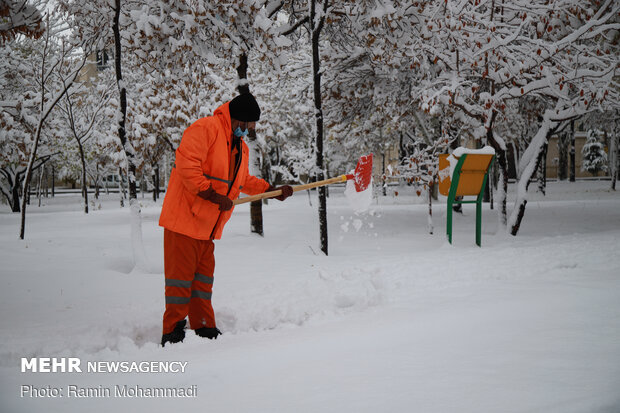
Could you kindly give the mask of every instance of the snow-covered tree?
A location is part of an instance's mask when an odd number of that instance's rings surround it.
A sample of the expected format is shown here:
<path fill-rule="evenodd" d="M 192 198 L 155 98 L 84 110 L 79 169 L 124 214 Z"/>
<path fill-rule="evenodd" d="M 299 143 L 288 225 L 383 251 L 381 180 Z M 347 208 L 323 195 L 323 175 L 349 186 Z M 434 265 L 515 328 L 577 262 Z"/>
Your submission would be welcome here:
<path fill-rule="evenodd" d="M 7 53 L 7 60 L 3 59 L 2 80 L 3 85 L 2 108 L 3 139 L 0 140 L 7 148 L 7 154 L 3 156 L 3 174 L 6 182 L 10 180 L 12 204 L 17 193 L 15 186 L 23 177 L 21 213 L 20 238 L 24 238 L 25 229 L 26 209 L 31 180 L 35 169 L 41 165 L 43 160 L 50 159 L 50 152 L 39 156 L 38 150 L 45 145 L 45 141 L 52 134 L 53 128 L 51 114 L 65 94 L 72 86 L 80 70 L 85 64 L 86 56 L 95 40 L 89 37 L 79 44 L 67 36 L 66 29 L 58 14 L 48 7 L 43 21 L 43 33 L 39 38 L 9 37 L 9 41 L 3 46 L 2 53 Z M 10 68 L 5 64 L 13 64 Z"/>
<path fill-rule="evenodd" d="M 253 83 L 254 94 L 263 105 L 261 118 L 265 120 L 257 124 L 258 140 L 262 150 L 267 154 L 271 172 L 269 176 L 264 177 L 272 182 L 283 181 L 291 183 L 305 183 L 315 175 L 314 137 L 313 133 L 314 123 L 313 118 L 311 52 L 308 39 L 300 36 L 289 50 L 284 50 L 280 58 L 287 61 L 286 69 L 280 72 L 269 69 L 271 63 L 259 61 L 253 64 L 258 73 Z"/>
<path fill-rule="evenodd" d="M 36 105 L 35 75 L 36 55 L 33 51 L 41 44 L 31 39 L 39 39 L 44 32 L 42 16 L 37 6 L 42 8 L 42 4 L 23 1 L 0 1 L 0 53 L 0 191 L 13 212 L 21 212 L 20 198 L 28 160 L 27 145 L 34 129 Z M 32 168 L 37 169 L 50 159 L 47 152 L 36 160 Z M 17 38 L 19 34 L 26 35 L 21 37 Z"/>
<path fill-rule="evenodd" d="M 581 170 L 589 172 L 594 176 L 597 176 L 599 172 L 606 172 L 608 168 L 607 161 L 607 153 L 605 152 L 604 145 L 601 141 L 604 132 L 594 129 L 590 129 L 587 133 L 586 141 L 582 149 L 582 163 Z"/>
<path fill-rule="evenodd" d="M 334 2 L 327 0 L 310 0 L 299 2 L 272 1 L 266 6 L 272 11 L 268 15 L 273 18 L 277 18 L 276 10 L 281 10 L 288 16 L 288 21 L 278 27 L 278 34 L 299 36 L 298 29 L 307 31 L 312 52 L 312 76 L 314 112 L 314 143 L 315 166 L 314 171 L 316 181 L 325 179 L 324 144 L 324 136 L 323 91 L 321 84 L 323 73 L 321 65 L 320 45 L 329 11 Z M 320 248 L 324 254 L 328 255 L 327 210 L 327 193 L 325 187 L 318 187 L 319 203 L 318 207 Z"/>
<path fill-rule="evenodd" d="M 40 1 L 26 0 L 0 0 L 0 45 L 4 44 L 8 41 L 14 40 L 16 36 L 21 34 L 36 39 L 43 35 L 44 31 L 43 17 L 41 12 L 46 4 Z"/>
<path fill-rule="evenodd" d="M 432 208 L 432 194 L 434 186 L 439 180 L 439 154 L 447 153 L 451 140 L 448 136 L 442 139 L 433 141 L 431 145 L 423 144 L 421 139 L 415 139 L 416 144 L 412 148 L 411 153 L 406 156 L 397 167 L 398 178 L 402 178 L 413 185 L 417 195 L 426 194 L 429 208 L 428 211 L 428 229 L 430 234 L 433 234 Z"/>
<path fill-rule="evenodd" d="M 86 79 L 85 83 L 81 82 L 74 88 L 65 94 L 65 98 L 60 106 L 62 110 L 67 129 L 78 149 L 78 153 L 81 169 L 80 175 L 82 187 L 82 194 L 84 201 L 84 212 L 88 214 L 88 189 L 87 146 L 90 142 L 100 139 L 100 128 L 105 126 L 104 108 L 108 105 L 111 97 L 111 83 L 103 81 L 98 82 L 97 79 Z"/>
<path fill-rule="evenodd" d="M 600 142 L 603 142 L 606 149 L 607 163 L 607 170 L 611 178 L 611 189 L 615 190 L 619 167 L 618 162 L 620 157 L 618 157 L 620 133 L 620 108 L 610 110 L 593 112 L 579 119 L 581 126 L 584 130 L 594 130 L 598 133 Z"/>
<path fill-rule="evenodd" d="M 31 131 L 32 111 L 35 104 L 33 100 L 34 90 L 29 90 L 29 84 L 33 84 L 29 65 L 34 64 L 26 61 L 32 56 L 30 42 L 9 42 L 0 49 L 0 99 L 2 106 L 0 113 L 0 190 L 13 212 L 20 212 L 20 196 L 27 163 L 26 147 Z"/>
<path fill-rule="evenodd" d="M 610 149 L 610 163 L 611 185 L 611 189 L 615 191 L 616 189 L 616 184 L 620 170 L 620 110 L 618 109 L 613 112 L 614 116 L 613 126 L 611 130 L 611 134 L 610 138 L 611 142 Z"/>
<path fill-rule="evenodd" d="M 382 58 L 400 61 L 401 67 L 419 67 L 424 76 L 414 91 L 422 96 L 424 109 L 431 111 L 436 104 L 454 106 L 470 119 L 472 129 L 482 143 L 487 142 L 496 149 L 504 195 L 507 184 L 506 142 L 493 131 L 499 115 L 505 111 L 510 101 L 528 98 L 541 102 L 544 110 L 540 115 L 539 130 L 531 137 L 521 159 L 519 169 L 520 180 L 515 207 L 509 219 L 504 219 L 513 235 L 517 234 L 527 200 L 527 185 L 535 172 L 549 132 L 559 129 L 562 122 L 608 105 L 617 105 L 617 44 L 614 33 L 617 28 L 618 4 L 612 1 L 589 1 L 577 3 L 571 0 L 548 2 L 486 0 L 466 1 L 436 1 L 424 2 L 392 2 L 393 12 L 381 14 L 376 23 L 375 37 L 379 37 L 387 24 L 392 30 L 390 36 L 383 36 L 386 53 Z"/>
<path fill-rule="evenodd" d="M 333 110 L 328 109 L 328 99 L 330 95 L 338 99 L 342 94 L 334 85 L 338 84 L 338 70 L 333 70 L 344 58 L 352 62 L 350 50 L 355 58 L 356 52 L 354 46 L 357 41 L 355 34 L 369 9 L 375 4 L 367 1 L 356 2 L 350 1 L 308 0 L 296 2 L 272 1 L 268 3 L 270 8 L 281 10 L 286 19 L 278 28 L 279 33 L 297 39 L 302 35 L 307 35 L 312 57 L 311 72 L 314 127 L 313 125 L 315 163 L 313 172 L 317 181 L 324 178 L 328 161 L 325 156 L 329 151 L 330 139 L 338 146 L 340 132 L 335 130 L 326 133 L 326 126 L 340 125 L 340 131 L 347 130 L 350 125 L 342 116 L 347 108 L 332 105 Z M 328 255 L 328 244 L 326 202 L 326 187 L 319 187 L 319 226 L 321 250 Z M 332 118 L 341 120 L 333 123 L 328 116 L 330 113 L 337 114 Z M 337 44 L 341 47 L 339 55 L 332 46 Z M 331 85 L 327 89 L 325 85 L 328 78 Z M 348 46 L 350 53 L 341 53 Z M 358 123 L 362 124 L 365 121 L 358 117 Z M 368 127 L 372 123 L 365 123 Z"/>
<path fill-rule="evenodd" d="M 98 51 L 112 50 L 114 75 L 116 79 L 117 99 L 115 119 L 117 136 L 125 162 L 128 180 L 129 199 L 131 214 L 131 237 L 135 263 L 138 268 L 149 269 L 142 242 L 141 217 L 140 205 L 137 201 L 137 189 L 136 168 L 140 161 L 136 154 L 131 137 L 127 133 L 127 83 L 123 78 L 128 69 L 122 65 L 127 62 L 130 53 L 136 54 L 135 50 L 128 52 L 128 44 L 134 32 L 131 23 L 130 12 L 140 6 L 139 2 L 124 0 L 116 0 L 108 2 L 84 2 L 72 0 L 59 0 L 58 4 L 65 15 L 66 20 L 73 29 L 72 36 L 79 42 L 94 35 L 99 40 L 96 45 Z"/>

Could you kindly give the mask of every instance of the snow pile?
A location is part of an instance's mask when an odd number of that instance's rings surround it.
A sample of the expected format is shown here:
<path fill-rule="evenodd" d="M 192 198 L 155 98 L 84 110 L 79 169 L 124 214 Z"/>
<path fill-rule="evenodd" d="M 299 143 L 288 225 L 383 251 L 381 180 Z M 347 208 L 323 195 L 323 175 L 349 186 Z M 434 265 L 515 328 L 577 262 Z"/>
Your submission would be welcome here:
<path fill-rule="evenodd" d="M 495 151 L 493 147 L 487 145 L 482 148 L 478 149 L 471 149 L 463 147 L 459 147 L 455 149 L 454 150 L 452 154 L 454 156 L 458 158 L 464 154 L 478 154 L 495 155 Z"/>
<path fill-rule="evenodd" d="M 270 330 L 288 325 L 302 326 L 315 317 L 328 317 L 337 314 L 345 314 L 351 311 L 360 311 L 382 304 L 384 299 L 383 285 L 380 280 L 382 274 L 378 269 L 368 270 L 355 268 L 334 270 L 325 268 L 302 272 L 303 277 L 292 277 L 288 280 L 266 281 L 260 292 L 252 291 L 233 292 L 227 296 L 227 304 L 221 307 L 216 307 L 216 317 L 220 329 L 227 333 Z"/>

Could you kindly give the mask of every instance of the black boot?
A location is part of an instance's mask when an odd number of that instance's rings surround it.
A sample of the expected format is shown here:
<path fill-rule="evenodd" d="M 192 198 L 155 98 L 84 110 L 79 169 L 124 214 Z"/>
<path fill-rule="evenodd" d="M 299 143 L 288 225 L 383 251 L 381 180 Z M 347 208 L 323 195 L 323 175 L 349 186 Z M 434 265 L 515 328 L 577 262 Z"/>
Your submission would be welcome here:
<path fill-rule="evenodd" d="M 162 335 L 162 339 L 161 343 L 162 347 L 168 342 L 173 343 L 182 342 L 185 337 L 185 332 L 184 328 L 186 324 L 186 320 L 184 319 L 178 322 L 177 322 L 175 327 L 173 331 L 169 333 Z"/>
<path fill-rule="evenodd" d="M 462 214 L 463 212 L 461 203 L 454 203 L 452 207 L 453 211 Z M 462 201 L 463 199 L 463 197 L 462 196 L 459 196 L 455 197 L 456 202 L 457 201 Z"/>
<path fill-rule="evenodd" d="M 200 327 L 202 328 L 195 329 L 195 333 L 199 336 L 201 337 L 205 337 L 211 339 L 217 339 L 218 335 L 222 334 L 220 330 L 217 328 Z"/>

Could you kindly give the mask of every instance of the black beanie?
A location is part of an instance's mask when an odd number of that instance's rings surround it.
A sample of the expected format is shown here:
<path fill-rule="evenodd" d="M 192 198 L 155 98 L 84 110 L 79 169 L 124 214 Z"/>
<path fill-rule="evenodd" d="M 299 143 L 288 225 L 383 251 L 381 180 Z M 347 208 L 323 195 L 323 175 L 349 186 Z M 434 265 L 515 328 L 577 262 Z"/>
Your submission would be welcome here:
<path fill-rule="evenodd" d="M 230 117 L 243 122 L 254 122 L 259 120 L 260 116 L 260 108 L 252 93 L 245 93 L 234 98 L 229 104 Z"/>

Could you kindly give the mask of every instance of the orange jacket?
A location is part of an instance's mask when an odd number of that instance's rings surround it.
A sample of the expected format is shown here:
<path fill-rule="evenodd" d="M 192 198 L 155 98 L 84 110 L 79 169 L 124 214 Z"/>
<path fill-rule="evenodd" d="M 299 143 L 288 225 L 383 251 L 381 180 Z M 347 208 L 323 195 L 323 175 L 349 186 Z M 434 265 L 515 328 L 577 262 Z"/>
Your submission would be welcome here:
<path fill-rule="evenodd" d="M 241 139 L 241 155 L 237 173 L 230 184 L 230 161 L 232 133 L 228 101 L 219 107 L 212 116 L 201 118 L 185 130 L 180 144 L 176 152 L 175 165 L 172 171 L 158 224 L 172 231 L 186 235 L 196 239 L 220 239 L 224 226 L 229 219 L 234 209 L 220 213 L 218 205 L 197 196 L 198 192 L 206 190 L 212 186 L 217 193 L 228 196 L 232 200 L 237 199 L 241 191 L 250 195 L 265 192 L 269 186 L 267 182 L 248 174 L 249 149 Z"/>

